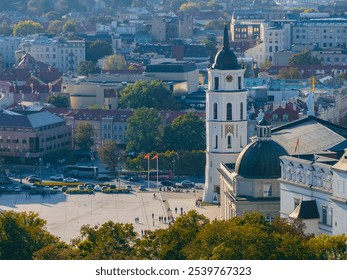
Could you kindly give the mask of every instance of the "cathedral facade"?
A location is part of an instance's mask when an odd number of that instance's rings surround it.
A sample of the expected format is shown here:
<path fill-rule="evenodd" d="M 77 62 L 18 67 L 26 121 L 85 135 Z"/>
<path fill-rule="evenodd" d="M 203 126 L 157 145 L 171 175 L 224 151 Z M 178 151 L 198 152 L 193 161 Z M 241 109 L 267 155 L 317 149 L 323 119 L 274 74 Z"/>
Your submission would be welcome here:
<path fill-rule="evenodd" d="M 230 49 L 228 31 L 226 25 L 224 29 L 223 47 L 217 54 L 211 67 L 208 68 L 208 89 L 206 93 L 206 157 L 205 180 L 205 187 L 203 201 L 216 204 L 220 202 L 220 184 L 218 169 L 221 163 L 236 163 L 237 158 L 240 153 L 247 144 L 247 91 L 244 87 L 244 74 L 245 70 L 241 68 L 234 53 Z"/>

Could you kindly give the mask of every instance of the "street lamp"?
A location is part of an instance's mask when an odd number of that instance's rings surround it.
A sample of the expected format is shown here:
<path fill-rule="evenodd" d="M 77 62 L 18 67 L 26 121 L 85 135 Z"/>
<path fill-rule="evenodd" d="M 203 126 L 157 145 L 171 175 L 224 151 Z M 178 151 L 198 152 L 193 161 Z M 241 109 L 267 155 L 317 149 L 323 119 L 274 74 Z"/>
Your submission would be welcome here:
<path fill-rule="evenodd" d="M 118 157 L 118 165 L 117 163 L 118 171 L 118 175 L 119 189 L 120 187 L 120 173 L 121 169 L 120 162 L 120 157 Z"/>
<path fill-rule="evenodd" d="M 42 187 L 42 166 L 43 160 L 41 156 L 39 159 L 39 166 L 40 180 L 40 187 Z"/>

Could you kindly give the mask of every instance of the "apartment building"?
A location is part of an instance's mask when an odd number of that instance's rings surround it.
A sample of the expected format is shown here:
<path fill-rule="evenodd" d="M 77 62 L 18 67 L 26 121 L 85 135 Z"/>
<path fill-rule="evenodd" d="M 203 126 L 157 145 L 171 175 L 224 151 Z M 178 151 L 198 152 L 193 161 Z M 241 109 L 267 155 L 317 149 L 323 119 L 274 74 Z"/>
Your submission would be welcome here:
<path fill-rule="evenodd" d="M 19 48 L 23 51 L 28 53 L 32 56 L 37 60 L 58 68 L 61 72 L 76 72 L 77 67 L 80 62 L 85 60 L 85 40 L 68 40 L 61 38 L 50 38 L 46 36 L 36 35 L 25 37 L 22 41 Z"/>
<path fill-rule="evenodd" d="M 7 36 L 0 36 L 0 53 L 2 57 L 2 67 L 5 68 L 9 68 L 16 64 L 15 53 L 19 43 L 21 42 L 21 38 L 17 37 Z"/>

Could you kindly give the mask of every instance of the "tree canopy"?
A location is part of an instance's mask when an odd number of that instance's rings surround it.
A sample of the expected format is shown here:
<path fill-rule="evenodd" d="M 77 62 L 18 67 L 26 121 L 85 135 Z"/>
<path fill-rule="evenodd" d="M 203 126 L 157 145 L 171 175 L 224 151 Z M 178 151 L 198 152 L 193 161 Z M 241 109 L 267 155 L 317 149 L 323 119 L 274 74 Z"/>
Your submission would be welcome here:
<path fill-rule="evenodd" d="M 97 40 L 93 42 L 87 42 L 86 47 L 86 59 L 95 63 L 99 59 L 113 54 L 113 50 L 112 46 L 108 43 L 104 41 L 98 40 Z"/>
<path fill-rule="evenodd" d="M 122 70 L 126 69 L 126 62 L 123 56 L 113 54 L 115 55 L 111 55 L 106 58 L 103 64 L 103 70 Z"/>
<path fill-rule="evenodd" d="M 311 56 L 311 52 L 308 50 L 303 50 L 302 52 L 295 54 L 291 57 L 290 56 L 288 65 L 321 65 L 322 63 L 320 59 Z"/>
<path fill-rule="evenodd" d="M 121 108 L 133 108 L 135 109 L 143 107 L 152 108 L 159 110 L 171 110 L 176 108 L 177 106 L 172 94 L 165 86 L 165 85 L 162 81 L 154 80 L 149 82 L 145 81 L 138 81 L 133 84 L 126 86 L 121 92 L 121 97 L 119 103 Z"/>
<path fill-rule="evenodd" d="M 44 32 L 44 28 L 43 27 L 40 23 L 30 20 L 27 20 L 19 22 L 13 26 L 13 36 L 17 36 L 22 37 L 33 34 L 42 33 Z"/>
<path fill-rule="evenodd" d="M 205 150 L 206 146 L 205 126 L 205 122 L 198 117 L 195 113 L 190 112 L 178 117 L 173 121 L 171 125 L 165 128 L 164 134 L 164 138 L 163 142 L 167 150 L 183 150 L 187 151 L 200 150 Z"/>
<path fill-rule="evenodd" d="M 51 104 L 58 108 L 69 108 L 70 104 L 70 101 L 68 96 L 60 94 L 53 94 L 49 96 L 48 95 L 46 102 Z"/>
<path fill-rule="evenodd" d="M 82 61 L 78 64 L 77 69 L 77 74 L 79 75 L 88 76 L 88 75 L 93 73 L 95 69 L 94 70 L 94 66 L 93 62 L 89 61 Z"/>
<path fill-rule="evenodd" d="M 163 131 L 161 118 L 158 116 L 158 112 L 152 108 L 138 108 L 131 117 L 128 118 L 128 128 L 126 134 L 128 141 L 126 148 L 127 152 L 139 153 L 144 152 L 149 152 L 154 150 L 159 151 L 160 147 L 161 139 Z"/>
<path fill-rule="evenodd" d="M 116 141 L 108 141 L 103 144 L 103 146 L 98 149 L 98 155 L 101 161 L 108 166 L 114 171 L 116 170 L 118 164 L 119 158 L 123 158 L 123 153 Z"/>
<path fill-rule="evenodd" d="M 84 150 L 90 151 L 91 147 L 95 144 L 95 132 L 93 127 L 92 124 L 83 122 L 77 125 L 77 127 L 75 135 L 75 142 L 77 146 Z"/>

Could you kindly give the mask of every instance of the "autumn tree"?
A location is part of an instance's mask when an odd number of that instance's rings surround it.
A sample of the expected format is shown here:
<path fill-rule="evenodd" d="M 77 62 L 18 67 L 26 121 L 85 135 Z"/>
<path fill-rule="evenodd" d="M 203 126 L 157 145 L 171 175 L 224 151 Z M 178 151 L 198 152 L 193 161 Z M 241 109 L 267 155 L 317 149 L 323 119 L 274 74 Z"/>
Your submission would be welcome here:
<path fill-rule="evenodd" d="M 141 107 L 152 108 L 159 110 L 165 110 L 178 108 L 172 94 L 172 92 L 167 89 L 162 81 L 154 80 L 149 82 L 145 81 L 137 81 L 136 83 L 126 86 L 120 93 L 121 97 L 119 101 L 120 108 L 132 108 L 136 109 Z"/>
<path fill-rule="evenodd" d="M 62 32 L 63 28 L 64 22 L 60 20 L 54 20 L 50 22 L 47 28 L 47 33 L 52 34 L 58 34 Z"/>
<path fill-rule="evenodd" d="M 40 33 L 42 33 L 44 32 L 44 28 L 43 27 L 40 23 L 30 20 L 27 20 L 19 22 L 13 26 L 13 36 L 24 37 L 28 35 Z"/>
<path fill-rule="evenodd" d="M 279 72 L 279 78 L 282 79 L 301 79 L 302 76 L 300 70 L 298 68 L 294 67 L 283 67 L 285 68 L 281 68 Z"/>
<path fill-rule="evenodd" d="M 289 62 L 288 64 L 292 66 L 293 65 L 321 65 L 322 63 L 320 59 L 316 57 L 312 57 L 311 54 L 312 53 L 308 50 L 303 50 L 302 52 L 295 54 L 291 57 L 289 58 Z"/>
<path fill-rule="evenodd" d="M 163 133 L 162 122 L 161 118 L 158 116 L 158 112 L 155 109 L 141 108 L 136 110 L 132 116 L 128 118 L 128 128 L 126 132 L 126 136 L 128 140 L 126 148 L 127 152 L 139 153 L 143 152 L 158 151 L 160 150 L 162 133 Z"/>
<path fill-rule="evenodd" d="M 103 64 L 103 70 L 122 70 L 126 69 L 126 62 L 123 56 L 119 55 L 111 55 L 107 57 L 106 58 Z"/>
<path fill-rule="evenodd" d="M 72 20 L 67 20 L 64 24 L 62 28 L 62 31 L 65 33 L 73 33 L 77 32 L 78 28 L 76 22 Z"/>
<path fill-rule="evenodd" d="M 83 122 L 77 125 L 77 128 L 75 134 L 75 142 L 77 146 L 84 150 L 90 151 L 91 147 L 95 144 L 95 132 L 93 127 L 92 124 Z"/>

